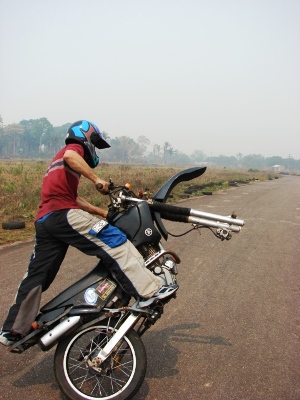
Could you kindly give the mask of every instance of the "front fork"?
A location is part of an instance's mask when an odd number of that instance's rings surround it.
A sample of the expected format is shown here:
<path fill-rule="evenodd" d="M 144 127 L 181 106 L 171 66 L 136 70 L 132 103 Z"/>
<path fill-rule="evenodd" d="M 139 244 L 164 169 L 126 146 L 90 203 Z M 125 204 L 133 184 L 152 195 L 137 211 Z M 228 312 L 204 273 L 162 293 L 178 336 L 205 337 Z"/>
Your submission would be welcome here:
<path fill-rule="evenodd" d="M 126 308 L 129 314 L 126 319 L 124 317 L 120 317 L 110 334 L 110 338 L 107 344 L 97 352 L 93 354 L 95 355 L 90 361 L 90 365 L 97 368 L 114 352 L 116 352 L 122 343 L 122 339 L 130 329 L 134 328 L 140 337 L 160 318 L 163 312 L 164 305 L 159 301 L 153 304 L 152 308 L 139 308 L 139 299 L 130 307 Z M 119 314 L 121 309 L 111 310 L 110 308 L 110 317 L 114 317 L 114 313 Z M 172 298 L 166 300 L 168 301 Z"/>
<path fill-rule="evenodd" d="M 140 316 L 140 314 L 130 314 L 117 331 L 116 331 L 108 342 L 98 353 L 91 361 L 93 366 L 98 367 L 107 359 L 112 352 L 129 330 L 131 328 L 136 324 Z"/>
<path fill-rule="evenodd" d="M 135 326 L 140 318 L 146 314 L 149 314 L 147 319 L 150 325 L 154 323 L 159 318 L 162 313 L 162 310 L 158 312 L 153 310 L 140 310 L 138 307 L 138 301 L 136 301 L 130 308 L 132 312 L 123 322 L 120 327 L 112 336 L 108 342 L 97 354 L 91 361 L 93 366 L 99 367 L 110 355 L 119 344 L 128 331 Z M 171 285 L 176 282 L 177 268 L 176 264 L 180 263 L 180 260 L 176 253 L 164 250 L 161 244 L 160 247 L 160 251 L 158 252 L 145 262 L 146 266 L 157 276 L 163 277 L 167 285 Z M 163 258 L 162 266 L 151 268 L 151 264 L 153 265 L 159 258 Z M 140 336 L 144 331 L 148 329 L 149 325 L 139 332 Z"/>

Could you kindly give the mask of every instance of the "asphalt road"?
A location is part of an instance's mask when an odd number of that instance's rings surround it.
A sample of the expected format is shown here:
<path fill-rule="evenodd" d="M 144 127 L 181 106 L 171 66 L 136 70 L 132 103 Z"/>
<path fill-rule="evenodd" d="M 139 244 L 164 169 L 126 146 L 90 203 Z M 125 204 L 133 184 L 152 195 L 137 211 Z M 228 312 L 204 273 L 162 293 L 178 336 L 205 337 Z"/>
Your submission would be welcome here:
<path fill-rule="evenodd" d="M 195 231 L 181 238 L 170 238 L 166 247 L 175 250 L 182 259 L 178 275 L 180 286 L 177 298 L 167 305 L 163 317 L 143 336 L 148 356 L 148 368 L 145 382 L 133 400 L 195 400 L 293 400 L 300 399 L 300 378 L 299 374 L 300 334 L 300 248 L 299 244 L 300 224 L 300 177 L 285 176 L 281 179 L 255 183 L 223 191 L 213 195 L 182 201 L 181 205 L 227 216 L 234 210 L 246 222 L 246 226 L 228 242 L 220 242 L 207 229 L 201 232 Z M 0 352 L 0 399 L 63 400 L 53 374 L 53 350 L 45 354 L 38 348 L 33 348 L 21 355 L 9 354 L 1 345 Z M 1 299 L 0 317 L 2 321 L 11 302 L 18 283 L 22 277 L 32 248 L 32 242 L 0 249 Z M 76 274 L 82 277 L 94 264 L 94 260 L 74 250 L 70 250 L 55 282 L 44 295 L 44 303 L 73 281 Z M 189 226 L 182 224 L 168 223 L 168 229 L 174 233 L 184 232 Z"/>

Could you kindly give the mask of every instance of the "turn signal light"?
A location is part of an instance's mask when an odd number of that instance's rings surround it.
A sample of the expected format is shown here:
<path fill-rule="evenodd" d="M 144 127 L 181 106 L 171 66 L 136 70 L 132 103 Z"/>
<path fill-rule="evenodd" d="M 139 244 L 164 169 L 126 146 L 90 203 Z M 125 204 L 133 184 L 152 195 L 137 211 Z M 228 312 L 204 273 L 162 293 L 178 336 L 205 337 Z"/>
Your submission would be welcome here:
<path fill-rule="evenodd" d="M 41 328 L 43 326 L 43 322 L 41 321 L 37 322 L 35 320 L 31 325 L 31 327 L 35 330 Z"/>
<path fill-rule="evenodd" d="M 38 329 L 39 326 L 38 325 L 36 321 L 32 323 L 31 326 L 34 330 Z"/>

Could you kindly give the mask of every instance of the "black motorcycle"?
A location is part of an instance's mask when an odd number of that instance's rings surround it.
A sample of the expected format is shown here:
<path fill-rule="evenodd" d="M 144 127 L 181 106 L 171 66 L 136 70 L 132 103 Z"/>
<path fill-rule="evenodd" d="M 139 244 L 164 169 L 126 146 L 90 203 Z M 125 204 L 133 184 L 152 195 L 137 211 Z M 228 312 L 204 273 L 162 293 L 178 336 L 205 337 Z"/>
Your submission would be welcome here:
<path fill-rule="evenodd" d="M 162 315 L 165 306 L 176 294 L 166 299 L 154 301 L 148 308 L 139 308 L 139 299 L 131 299 L 113 277 L 100 260 L 94 269 L 41 308 L 40 313 L 34 323 L 32 332 L 9 348 L 10 352 L 21 353 L 37 343 L 43 351 L 47 351 L 57 344 L 54 358 L 55 376 L 62 391 L 70 400 L 84 400 L 106 399 L 123 400 L 132 398 L 137 392 L 142 384 L 146 373 L 147 359 L 146 353 L 141 337 Z M 147 268 L 169 285 L 177 284 L 179 257 L 174 251 L 166 251 L 161 244 L 161 238 L 168 239 L 168 233 L 161 219 L 190 223 L 192 227 L 188 232 L 195 229 L 208 228 L 212 230 L 216 237 L 222 240 L 229 240 L 234 232 L 239 232 L 244 223 L 234 215 L 227 217 L 171 205 L 165 202 L 174 187 L 181 182 L 193 179 L 203 174 L 206 168 L 199 168 L 186 169 L 170 178 L 152 198 L 140 193 L 137 197 L 130 189 L 129 185 L 116 186 L 110 181 L 109 190 L 110 201 L 108 221 L 126 234 L 128 238 L 143 256 Z"/>

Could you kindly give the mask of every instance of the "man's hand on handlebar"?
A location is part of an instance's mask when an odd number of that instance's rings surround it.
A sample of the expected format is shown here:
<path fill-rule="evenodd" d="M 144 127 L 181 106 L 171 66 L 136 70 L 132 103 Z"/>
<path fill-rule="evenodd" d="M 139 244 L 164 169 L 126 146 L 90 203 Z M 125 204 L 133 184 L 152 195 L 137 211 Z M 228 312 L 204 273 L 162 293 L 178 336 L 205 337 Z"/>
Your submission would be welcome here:
<path fill-rule="evenodd" d="M 108 190 L 109 183 L 105 181 L 101 180 L 98 180 L 100 181 L 95 184 L 95 186 L 96 190 L 100 192 L 101 194 L 106 195 L 109 193 L 109 188 Z"/>

